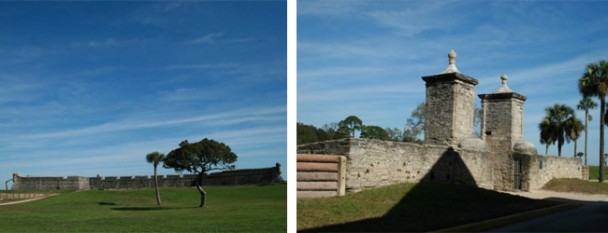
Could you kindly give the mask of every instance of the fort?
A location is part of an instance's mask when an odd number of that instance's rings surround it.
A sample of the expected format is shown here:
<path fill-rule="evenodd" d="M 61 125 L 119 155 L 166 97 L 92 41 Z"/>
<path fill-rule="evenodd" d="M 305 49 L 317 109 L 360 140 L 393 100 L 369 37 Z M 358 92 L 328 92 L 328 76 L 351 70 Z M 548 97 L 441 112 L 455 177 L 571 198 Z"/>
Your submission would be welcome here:
<path fill-rule="evenodd" d="M 573 178 L 586 179 L 588 175 L 588 168 L 581 165 L 580 159 L 551 156 L 540 156 L 532 143 L 524 141 L 523 135 L 524 105 L 526 97 L 511 90 L 507 84 L 508 77 L 503 74 L 501 78 L 501 84 L 494 93 L 478 95 L 482 105 L 481 138 L 473 137 L 474 120 L 475 88 L 479 81 L 474 78 L 461 73 L 455 65 L 456 53 L 452 51 L 448 54 L 449 62 L 448 68 L 438 74 L 421 77 L 426 84 L 425 138 L 423 144 L 351 138 L 298 145 L 298 198 L 342 195 L 346 193 L 404 182 L 445 182 L 466 185 L 472 185 L 491 190 L 524 191 L 539 189 L 550 180 L 554 178 Z M 327 161 L 338 161 L 327 157 L 341 157 L 343 162 L 335 162 L 329 165 Z"/>
<path fill-rule="evenodd" d="M 100 189 L 125 189 L 154 188 L 154 177 L 148 176 L 123 176 L 117 177 L 113 176 L 99 177 L 83 177 L 79 176 L 57 177 L 36 177 L 24 176 L 14 173 L 12 190 L 37 190 L 60 189 L 77 190 Z M 203 185 L 254 185 L 280 183 L 284 182 L 281 176 L 281 166 L 278 162 L 275 167 L 252 169 L 240 169 L 220 172 L 207 174 L 203 177 Z M 171 175 L 159 176 L 159 187 L 183 187 L 194 186 L 198 175 L 188 174 L 183 175 Z"/>

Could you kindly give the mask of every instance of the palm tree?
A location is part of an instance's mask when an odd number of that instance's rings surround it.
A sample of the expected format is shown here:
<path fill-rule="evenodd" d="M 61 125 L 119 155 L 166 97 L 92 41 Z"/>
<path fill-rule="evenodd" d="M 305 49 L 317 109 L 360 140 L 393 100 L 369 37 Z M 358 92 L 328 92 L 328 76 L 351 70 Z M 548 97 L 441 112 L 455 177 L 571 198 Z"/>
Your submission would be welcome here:
<path fill-rule="evenodd" d="M 573 156 L 576 157 L 577 155 L 577 141 L 580 136 L 580 134 L 583 130 L 583 125 L 580 119 L 579 119 L 574 116 L 566 123 L 567 133 L 567 139 L 574 141 L 574 151 Z"/>
<path fill-rule="evenodd" d="M 157 174 L 157 168 L 160 162 L 164 160 L 165 159 L 165 155 L 161 153 L 157 152 L 151 152 L 146 155 L 146 161 L 149 163 L 153 163 L 154 171 L 155 189 L 157 201 L 157 205 L 161 205 L 161 201 L 160 197 L 158 181 Z"/>
<path fill-rule="evenodd" d="M 547 155 L 549 146 L 555 143 L 554 133 L 552 131 L 551 124 L 548 118 L 546 117 L 539 123 L 540 137 L 540 143 L 545 145 L 546 146 L 545 155 Z"/>
<path fill-rule="evenodd" d="M 541 140 L 544 138 L 551 138 L 558 143 L 558 156 L 561 156 L 561 150 L 563 145 L 566 140 L 570 140 L 568 136 L 568 126 L 574 116 L 574 110 L 566 105 L 560 104 L 556 104 L 552 107 L 548 107 L 545 109 L 546 113 L 545 117 L 539 126 L 543 126 L 545 133 L 541 127 Z M 543 133 L 547 134 L 549 135 L 543 135 Z"/>
<path fill-rule="evenodd" d="M 586 70 L 578 81 L 579 92 L 585 97 L 597 96 L 600 100 L 600 129 L 599 156 L 600 154 L 599 182 L 603 182 L 604 178 L 604 126 L 605 122 L 604 118 L 606 105 L 605 100 L 606 95 L 608 92 L 608 62 L 605 60 L 601 60 L 597 63 L 592 63 L 587 65 Z"/>
<path fill-rule="evenodd" d="M 588 143 L 588 121 L 592 121 L 592 117 L 589 114 L 589 110 L 595 109 L 597 107 L 597 103 L 596 103 L 591 99 L 588 97 L 584 97 L 579 103 L 576 107 L 580 110 L 584 110 L 585 112 L 585 126 L 584 124 L 585 138 L 584 161 L 584 165 L 587 165 L 587 159 L 588 149 L 587 151 Z"/>

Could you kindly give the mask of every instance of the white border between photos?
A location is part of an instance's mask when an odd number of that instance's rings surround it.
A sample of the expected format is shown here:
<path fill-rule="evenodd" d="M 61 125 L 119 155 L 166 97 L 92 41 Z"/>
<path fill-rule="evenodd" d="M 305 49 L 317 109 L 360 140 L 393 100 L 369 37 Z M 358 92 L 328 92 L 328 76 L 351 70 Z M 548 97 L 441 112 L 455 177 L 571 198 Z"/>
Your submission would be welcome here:
<path fill-rule="evenodd" d="M 286 171 L 287 177 L 287 232 L 297 232 L 297 182 L 296 151 L 297 149 L 296 144 L 297 103 L 297 0 L 287 0 L 287 136 L 287 167 Z"/>

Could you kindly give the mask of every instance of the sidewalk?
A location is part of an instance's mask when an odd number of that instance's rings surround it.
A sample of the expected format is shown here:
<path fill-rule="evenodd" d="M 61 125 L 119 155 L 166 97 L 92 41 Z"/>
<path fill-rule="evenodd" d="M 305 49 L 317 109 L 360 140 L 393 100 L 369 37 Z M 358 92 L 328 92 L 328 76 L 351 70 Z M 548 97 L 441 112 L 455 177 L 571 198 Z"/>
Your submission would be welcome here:
<path fill-rule="evenodd" d="M 535 199 L 545 199 L 554 198 L 565 199 L 575 201 L 599 201 L 608 202 L 608 195 L 600 194 L 575 193 L 558 192 L 542 190 L 534 190 L 530 192 L 502 192 L 505 193 Z"/>

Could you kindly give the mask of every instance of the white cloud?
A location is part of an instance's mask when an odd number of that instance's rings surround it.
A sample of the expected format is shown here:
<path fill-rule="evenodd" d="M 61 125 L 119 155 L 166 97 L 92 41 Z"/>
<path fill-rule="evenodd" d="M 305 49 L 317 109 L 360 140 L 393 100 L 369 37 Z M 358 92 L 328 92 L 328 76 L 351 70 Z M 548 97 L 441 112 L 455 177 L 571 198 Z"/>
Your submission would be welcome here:
<path fill-rule="evenodd" d="M 221 38 L 224 34 L 223 32 L 218 32 L 214 33 L 211 33 L 203 36 L 194 40 L 190 41 L 190 43 L 195 44 L 215 44 L 217 39 Z"/>

